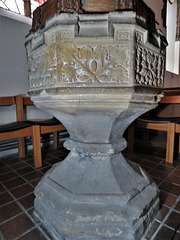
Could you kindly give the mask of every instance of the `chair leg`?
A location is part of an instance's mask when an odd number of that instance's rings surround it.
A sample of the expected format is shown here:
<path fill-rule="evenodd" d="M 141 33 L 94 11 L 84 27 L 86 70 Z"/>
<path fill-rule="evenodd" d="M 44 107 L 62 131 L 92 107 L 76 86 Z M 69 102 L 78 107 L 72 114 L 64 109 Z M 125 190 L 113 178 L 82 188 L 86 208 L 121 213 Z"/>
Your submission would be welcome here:
<path fill-rule="evenodd" d="M 128 151 L 133 153 L 134 151 L 134 121 L 133 124 L 132 122 L 128 128 Z"/>
<path fill-rule="evenodd" d="M 40 127 L 39 125 L 35 125 L 31 127 L 33 127 L 33 146 L 34 158 L 34 162 L 35 168 L 41 167 L 42 165 L 42 159 L 41 148 L 40 133 Z"/>
<path fill-rule="evenodd" d="M 23 136 L 22 138 L 18 138 L 18 152 L 19 158 L 24 158 L 25 156 L 25 139 Z"/>
<path fill-rule="evenodd" d="M 180 155 L 180 132 L 179 135 L 179 145 L 178 152 Z"/>
<path fill-rule="evenodd" d="M 58 141 L 58 136 L 57 131 L 55 132 L 53 132 L 53 148 L 56 149 L 57 149 Z"/>
<path fill-rule="evenodd" d="M 174 149 L 175 133 L 175 123 L 168 123 L 167 138 L 166 153 L 166 162 L 173 163 L 174 153 Z"/>

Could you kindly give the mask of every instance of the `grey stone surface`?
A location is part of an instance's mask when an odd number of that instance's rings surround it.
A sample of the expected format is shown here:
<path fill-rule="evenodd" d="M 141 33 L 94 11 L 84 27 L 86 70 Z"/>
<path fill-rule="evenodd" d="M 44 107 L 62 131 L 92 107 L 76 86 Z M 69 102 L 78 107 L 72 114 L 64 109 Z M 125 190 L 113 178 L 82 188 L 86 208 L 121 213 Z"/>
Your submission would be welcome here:
<path fill-rule="evenodd" d="M 160 99 L 158 95 L 161 91 L 164 74 L 164 49 L 149 42 L 148 31 L 142 27 L 136 24 L 136 15 L 132 12 L 116 12 L 101 15 L 97 14 L 93 15 L 63 14 L 56 15 L 47 22 L 45 28 L 36 33 L 31 33 L 26 39 L 26 45 L 29 67 L 29 93 L 36 106 L 45 110 L 60 120 L 67 129 L 70 135 L 64 146 L 71 151 L 67 158 L 61 163 L 55 164 L 47 173 L 39 183 L 35 191 L 35 214 L 51 233 L 53 239 L 62 240 L 139 240 L 158 211 L 159 201 L 159 192 L 156 185 L 148 175 L 140 166 L 124 159 L 121 152 L 127 145 L 123 135 L 128 126 L 138 117 L 144 113 L 156 107 Z M 153 38 L 158 38 L 157 42 L 162 40 L 157 33 Z"/>

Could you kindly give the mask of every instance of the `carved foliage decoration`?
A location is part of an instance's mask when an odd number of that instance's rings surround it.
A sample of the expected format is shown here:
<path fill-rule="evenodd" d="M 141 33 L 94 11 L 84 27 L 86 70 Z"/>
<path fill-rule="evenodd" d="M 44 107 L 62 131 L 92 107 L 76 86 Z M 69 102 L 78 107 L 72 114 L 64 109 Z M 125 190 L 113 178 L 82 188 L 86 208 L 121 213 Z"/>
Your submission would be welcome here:
<path fill-rule="evenodd" d="M 136 51 L 136 66 L 135 68 L 136 76 L 135 78 L 136 84 L 153 86 L 154 87 L 162 87 L 164 74 L 164 57 L 153 52 L 143 47 L 139 46 L 137 46 Z"/>
<path fill-rule="evenodd" d="M 120 83 L 124 83 L 128 82 L 129 78 L 130 51 L 128 46 L 122 45 L 95 46 L 89 46 L 65 45 L 66 44 L 58 46 L 58 76 L 61 76 L 58 80 L 63 82 L 65 84 L 88 84 L 99 84 Z"/>
<path fill-rule="evenodd" d="M 54 84 L 55 84 L 57 76 L 56 74 L 57 66 L 57 62 L 56 51 L 55 49 L 51 49 L 49 52 L 49 54 L 40 55 L 36 56 L 31 56 L 29 59 L 29 87 L 30 89 L 48 86 Z"/>

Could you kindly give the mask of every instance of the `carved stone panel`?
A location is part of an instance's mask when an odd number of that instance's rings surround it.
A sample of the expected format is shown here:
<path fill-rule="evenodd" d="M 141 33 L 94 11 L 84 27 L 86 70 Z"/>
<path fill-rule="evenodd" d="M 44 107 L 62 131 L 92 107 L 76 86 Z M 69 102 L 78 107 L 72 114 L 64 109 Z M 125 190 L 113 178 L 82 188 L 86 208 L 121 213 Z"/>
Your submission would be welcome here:
<path fill-rule="evenodd" d="M 153 87 L 162 87 L 163 83 L 164 67 L 164 57 L 151 51 L 152 50 L 147 49 L 142 46 L 137 46 L 136 51 L 136 57 L 135 76 L 135 83 L 139 85 L 147 85 Z"/>
<path fill-rule="evenodd" d="M 57 64 L 56 51 L 55 49 L 51 49 L 51 51 L 49 51 L 49 54 L 37 55 L 39 56 L 33 55 L 35 56 L 32 55 L 30 59 L 29 57 L 29 88 L 32 89 L 50 86 L 50 85 L 54 85 L 56 82 L 57 76 L 56 72 L 57 68 Z"/>
<path fill-rule="evenodd" d="M 130 52 L 130 46 L 126 45 L 110 45 L 104 46 L 98 45 L 94 46 L 86 45 L 88 46 L 68 45 L 60 45 L 58 48 L 58 73 L 59 78 L 58 81 L 62 81 L 62 83 L 66 85 L 73 84 L 77 85 L 82 83 L 88 85 L 101 84 L 124 83 L 128 83 L 129 79 Z"/>

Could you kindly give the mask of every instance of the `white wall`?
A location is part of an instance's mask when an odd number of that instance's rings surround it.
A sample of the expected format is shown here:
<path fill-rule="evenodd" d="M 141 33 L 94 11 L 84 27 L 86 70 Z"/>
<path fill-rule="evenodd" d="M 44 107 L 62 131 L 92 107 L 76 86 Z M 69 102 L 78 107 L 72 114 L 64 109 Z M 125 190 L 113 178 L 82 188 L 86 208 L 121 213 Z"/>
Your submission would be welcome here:
<path fill-rule="evenodd" d="M 31 27 L 31 19 L 11 12 L 0 8 L 0 96 L 9 96 L 13 95 L 22 94 L 28 95 L 28 73 L 26 55 L 25 47 L 24 45 L 25 41 L 25 37 L 28 33 Z M 0 107 L 0 124 L 11 122 L 16 120 L 15 113 L 15 107 L 13 106 L 11 107 Z M 29 107 L 28 116 L 30 118 L 50 118 L 51 116 L 43 111 L 38 109 L 38 110 L 34 107 Z"/>

